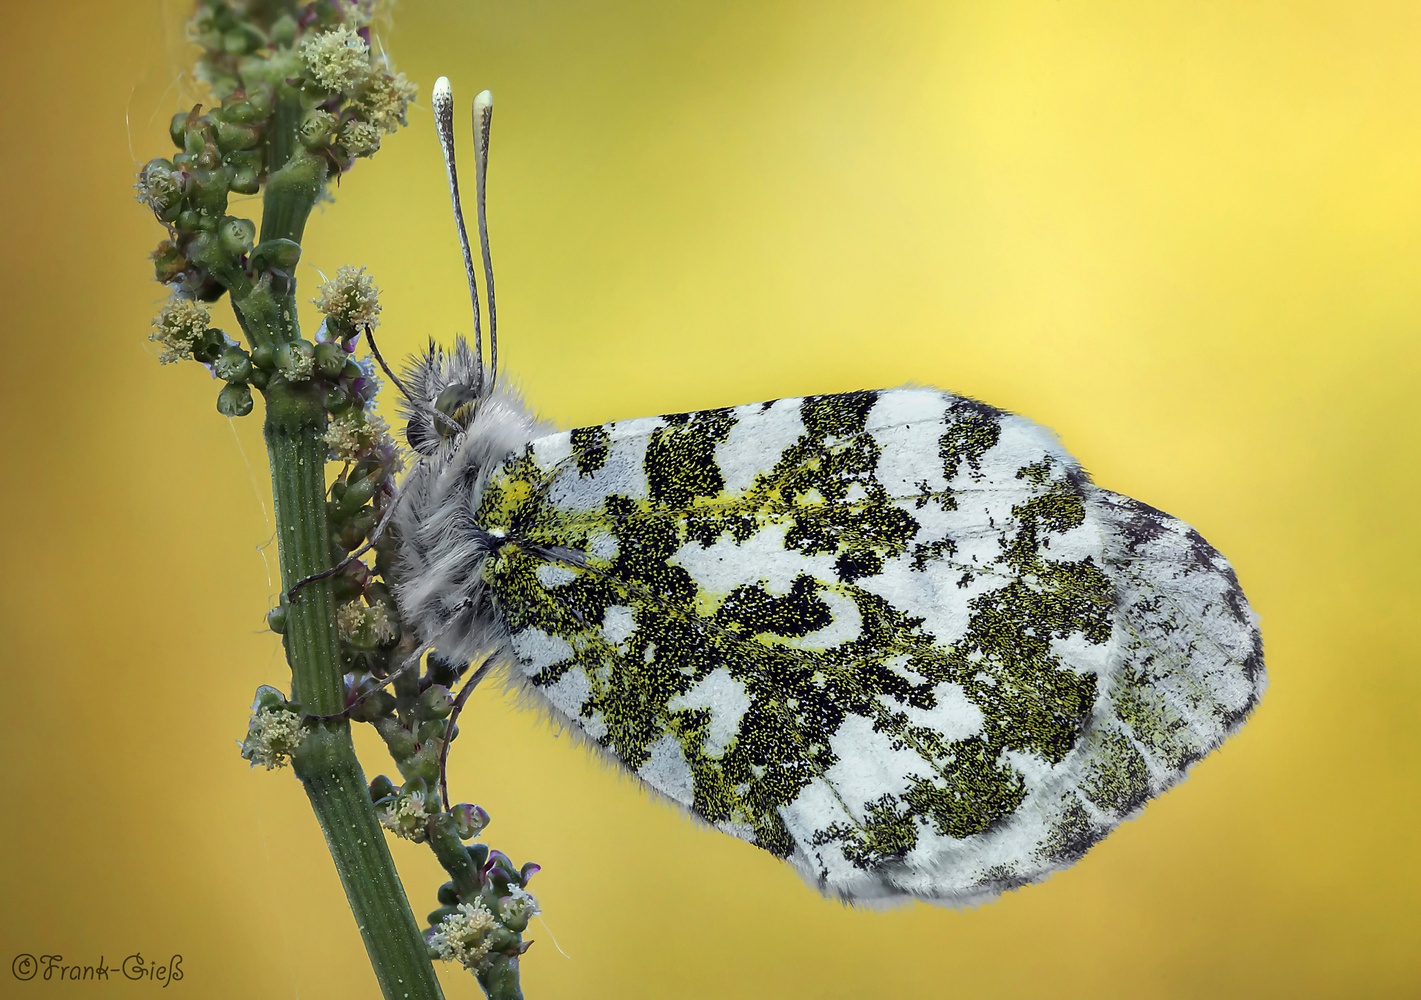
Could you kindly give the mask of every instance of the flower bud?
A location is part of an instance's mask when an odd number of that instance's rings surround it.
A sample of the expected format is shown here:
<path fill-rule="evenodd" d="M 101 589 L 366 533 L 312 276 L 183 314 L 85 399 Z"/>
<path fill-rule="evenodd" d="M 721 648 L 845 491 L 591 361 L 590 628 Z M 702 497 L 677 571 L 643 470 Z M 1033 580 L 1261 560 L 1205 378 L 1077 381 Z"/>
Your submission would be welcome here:
<path fill-rule="evenodd" d="M 372 802 L 377 803 L 396 794 L 396 789 L 391 780 L 385 775 L 379 774 L 370 783 L 369 789 Z"/>
<path fill-rule="evenodd" d="M 441 720 L 447 718 L 452 710 L 454 699 L 449 689 L 445 686 L 436 684 L 429 687 L 421 693 L 414 707 L 414 718 L 421 720 Z"/>
<path fill-rule="evenodd" d="M 279 238 L 262 241 L 255 249 L 252 255 L 252 265 L 257 271 L 274 269 L 291 270 L 299 262 L 301 254 L 300 244 L 292 240 Z"/>
<path fill-rule="evenodd" d="M 253 249 L 256 230 L 255 224 L 250 220 L 233 216 L 226 216 L 221 221 L 218 228 L 218 238 L 222 249 L 234 256 L 246 255 Z"/>
<path fill-rule="evenodd" d="M 275 369 L 275 350 L 270 343 L 263 343 L 254 347 L 250 354 L 251 363 L 257 368 L 270 371 Z"/>
<path fill-rule="evenodd" d="M 339 344 L 332 342 L 316 344 L 315 355 L 315 362 L 318 372 L 327 378 L 336 378 L 343 370 L 349 355 Z"/>
<path fill-rule="evenodd" d="M 181 233 L 195 233 L 203 230 L 205 218 L 201 213 L 193 209 L 182 209 L 173 221 L 174 228 Z"/>
<path fill-rule="evenodd" d="M 441 719 L 433 719 L 417 723 L 416 728 L 416 738 L 422 744 L 433 744 L 443 741 L 446 732 L 447 722 Z"/>
<path fill-rule="evenodd" d="M 244 383 L 228 383 L 220 392 L 217 399 L 217 410 L 223 415 L 229 417 L 238 417 L 247 415 L 252 411 L 254 403 L 250 388 Z"/>
<path fill-rule="evenodd" d="M 388 691 L 382 690 L 371 691 L 374 682 L 367 681 L 352 692 L 350 718 L 356 721 L 371 722 L 394 713 L 396 706 L 395 698 Z M 355 703 L 360 697 L 365 700 Z"/>
<path fill-rule="evenodd" d="M 314 367 L 314 345 L 308 341 L 300 339 L 283 343 L 275 351 L 275 365 L 278 372 L 289 381 L 294 382 L 310 380 Z"/>
<path fill-rule="evenodd" d="M 447 918 L 457 913 L 458 900 L 455 898 L 454 902 L 443 905 L 429 913 L 427 917 L 427 923 L 431 926 L 436 926 L 441 923 Z"/>
<path fill-rule="evenodd" d="M 254 105 L 247 101 L 237 100 L 224 105 L 222 109 L 222 116 L 228 122 L 239 124 L 253 124 L 257 122 L 263 117 Z"/>
<path fill-rule="evenodd" d="M 170 137 L 177 149 L 181 150 L 185 149 L 187 126 L 191 116 L 190 112 L 180 112 L 172 116 L 169 127 Z"/>
<path fill-rule="evenodd" d="M 238 346 L 230 346 L 222 353 L 213 364 L 213 371 L 216 376 L 232 383 L 245 382 L 252 372 L 252 366 L 249 356 L 245 350 Z"/>
<path fill-rule="evenodd" d="M 255 169 L 249 168 L 238 168 L 233 171 L 230 187 L 232 192 L 246 195 L 259 193 L 261 185 L 259 172 Z"/>
<path fill-rule="evenodd" d="M 332 513 L 336 520 L 347 518 L 370 501 L 379 485 L 378 478 L 372 474 L 363 478 L 347 482 L 346 487 L 336 504 Z"/>
<path fill-rule="evenodd" d="M 499 953 L 507 951 L 518 943 L 517 933 L 505 926 L 499 926 L 490 930 L 486 939 L 490 952 Z M 526 928 L 526 919 L 523 924 Z"/>
<path fill-rule="evenodd" d="M 489 855 L 489 848 L 486 844 L 480 843 L 476 843 L 468 846 L 466 850 L 475 867 L 482 871 Z"/>
<path fill-rule="evenodd" d="M 267 624 L 270 630 L 279 635 L 285 635 L 288 615 L 287 607 L 283 604 L 272 608 L 267 615 Z"/>
<path fill-rule="evenodd" d="M 283 693 L 278 689 L 268 685 L 262 685 L 257 688 L 252 711 L 269 711 L 287 708 L 289 704 Z"/>
<path fill-rule="evenodd" d="M 354 401 L 347 387 L 337 383 L 331 386 L 325 401 L 326 409 L 334 415 L 349 408 Z"/>
<path fill-rule="evenodd" d="M 516 879 L 517 875 L 508 856 L 499 850 L 491 850 L 482 868 L 484 874 L 493 877 L 500 877 L 507 882 Z"/>
<path fill-rule="evenodd" d="M 459 836 L 463 840 L 470 840 L 479 835 L 490 824 L 490 816 L 482 807 L 467 803 L 462 803 L 454 807 L 450 812 Z"/>
<path fill-rule="evenodd" d="M 261 141 L 261 130 L 255 126 L 219 120 L 214 122 L 213 129 L 218 149 L 224 153 L 253 149 Z"/>
<path fill-rule="evenodd" d="M 541 870 L 541 866 L 533 862 L 529 862 L 524 864 L 520 870 L 519 883 L 525 887 L 530 879 Z"/>
<path fill-rule="evenodd" d="M 459 900 L 458 894 L 453 882 L 449 881 L 442 884 L 439 888 L 437 894 L 437 898 L 440 903 L 445 906 L 454 906 L 458 904 Z"/>

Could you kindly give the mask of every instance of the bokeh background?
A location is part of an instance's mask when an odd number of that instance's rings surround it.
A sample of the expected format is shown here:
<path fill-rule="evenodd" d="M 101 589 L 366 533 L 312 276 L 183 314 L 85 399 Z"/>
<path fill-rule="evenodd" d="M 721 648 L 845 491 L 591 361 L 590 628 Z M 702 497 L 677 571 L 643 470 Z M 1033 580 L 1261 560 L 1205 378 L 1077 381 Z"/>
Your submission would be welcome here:
<path fill-rule="evenodd" d="M 1413 2 L 743 2 L 503 3 L 403 0 L 384 43 L 424 91 L 443 72 L 467 98 L 486 85 L 498 96 L 490 196 L 504 356 L 537 408 L 564 425 L 865 386 L 939 384 L 1054 426 L 1099 481 L 1188 519 L 1232 559 L 1262 620 L 1273 686 L 1242 734 L 1069 871 L 975 911 L 858 912 L 821 899 L 768 855 L 692 825 L 489 688 L 474 700 L 453 758 L 453 793 L 489 808 L 491 844 L 545 868 L 533 885 L 546 911 L 523 969 L 529 1000 L 654 997 L 1409 997 L 1421 995 L 1417 603 L 1421 236 L 1421 7 Z M 205 997 L 372 997 L 376 988 L 317 827 L 291 772 L 251 772 L 235 752 L 255 686 L 289 679 L 263 617 L 278 591 L 260 413 L 231 423 L 213 410 L 217 386 L 190 364 L 161 369 L 145 334 L 162 296 L 145 256 L 162 234 L 129 189 L 138 164 L 166 151 L 169 114 L 196 102 L 178 0 L 84 0 L 66 5 L 6 4 L 0 65 L 0 373 L 4 816 L 0 826 L 0 955 L 60 953 L 70 962 L 183 956 L 181 993 Z M 383 347 L 397 355 L 469 327 L 463 280 L 426 100 L 374 161 L 360 163 L 309 227 L 301 275 L 307 289 L 341 263 L 367 264 L 384 290 Z M 424 847 L 392 845 L 417 913 L 428 912 L 442 876 Z M 0 995 L 51 995 L 57 984 L 16 982 L 0 968 Z M 65 991 L 150 996 L 155 984 L 108 982 Z M 443 970 L 449 997 L 479 996 L 470 977 Z M 369 773 L 390 769 L 381 747 L 365 737 Z"/>

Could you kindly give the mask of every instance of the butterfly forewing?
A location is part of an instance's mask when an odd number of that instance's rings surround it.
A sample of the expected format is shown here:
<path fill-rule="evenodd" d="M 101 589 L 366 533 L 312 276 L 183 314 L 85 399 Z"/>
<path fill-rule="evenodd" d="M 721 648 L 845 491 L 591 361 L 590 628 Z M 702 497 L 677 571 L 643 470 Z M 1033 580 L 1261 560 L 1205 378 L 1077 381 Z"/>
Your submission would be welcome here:
<path fill-rule="evenodd" d="M 518 673 L 533 692 L 652 787 L 714 825 L 790 861 L 824 892 L 860 900 L 906 895 L 959 904 L 985 898 L 1068 864 L 1233 731 L 1256 699 L 1262 676 L 1256 625 L 1227 563 L 1185 524 L 1093 486 L 1050 432 L 1024 419 L 939 390 L 901 389 L 822 396 L 612 423 L 538 438 L 491 475 L 474 519 L 502 541 L 482 571 L 510 636 Z"/>

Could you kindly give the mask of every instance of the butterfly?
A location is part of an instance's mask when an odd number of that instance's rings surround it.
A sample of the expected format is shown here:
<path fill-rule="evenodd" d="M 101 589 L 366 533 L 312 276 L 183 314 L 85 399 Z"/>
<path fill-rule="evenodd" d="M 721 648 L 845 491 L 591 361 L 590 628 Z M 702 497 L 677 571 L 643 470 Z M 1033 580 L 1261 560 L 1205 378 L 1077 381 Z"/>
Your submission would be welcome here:
<path fill-rule="evenodd" d="M 1265 678 L 1259 625 L 1228 562 L 1186 523 L 1096 484 L 1046 427 L 964 396 L 929 388 L 901 388 L 792 398 L 558 431 L 539 420 L 497 372 L 496 319 L 484 203 L 491 97 L 475 99 L 477 213 L 490 321 L 491 361 L 483 363 L 475 274 L 453 156 L 453 92 L 441 78 L 433 100 L 475 312 L 475 342 L 427 350 L 405 374 L 407 438 L 416 457 L 393 509 L 400 612 L 422 642 L 454 661 L 494 657 L 522 691 L 616 766 L 706 824 L 771 852 L 826 895 L 864 904 L 914 898 L 947 905 L 973 905 L 1069 865 L 1236 731 L 1260 699 Z"/>

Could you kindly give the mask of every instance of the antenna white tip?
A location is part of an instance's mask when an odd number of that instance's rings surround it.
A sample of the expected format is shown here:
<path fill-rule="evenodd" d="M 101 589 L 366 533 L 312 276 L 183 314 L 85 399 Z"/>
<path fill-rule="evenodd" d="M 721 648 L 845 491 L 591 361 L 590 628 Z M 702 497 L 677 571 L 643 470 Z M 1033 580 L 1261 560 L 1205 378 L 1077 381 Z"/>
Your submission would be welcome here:
<path fill-rule="evenodd" d="M 447 77 L 441 76 L 436 81 L 433 88 L 433 101 L 436 105 L 441 104 L 452 104 L 452 87 Z"/>
<path fill-rule="evenodd" d="M 481 114 L 487 109 L 491 109 L 493 104 L 493 98 L 490 90 L 483 90 L 474 98 L 473 107 L 476 114 Z"/>

